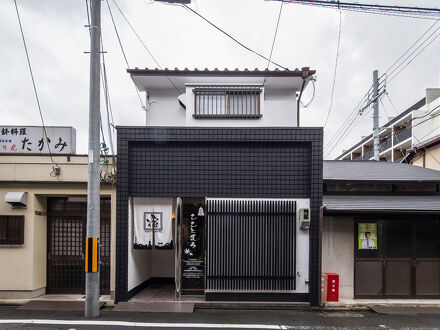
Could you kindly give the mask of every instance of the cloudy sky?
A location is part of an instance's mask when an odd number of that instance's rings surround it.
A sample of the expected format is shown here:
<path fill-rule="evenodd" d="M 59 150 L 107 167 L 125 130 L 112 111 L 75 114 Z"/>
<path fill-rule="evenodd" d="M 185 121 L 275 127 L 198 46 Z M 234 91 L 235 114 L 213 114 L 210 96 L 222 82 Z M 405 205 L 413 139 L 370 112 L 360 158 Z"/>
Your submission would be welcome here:
<path fill-rule="evenodd" d="M 89 39 L 85 0 L 17 0 L 19 7 L 46 125 L 72 126 L 77 129 L 77 153 L 87 153 L 89 64 Z M 116 0 L 123 11 L 161 65 L 170 68 L 265 68 L 268 63 L 239 46 L 183 7 L 142 0 Z M 429 20 L 342 12 L 342 33 L 333 106 L 325 133 L 326 141 L 334 134 L 372 84 L 372 70 L 384 71 L 434 23 Z M 329 108 L 339 26 L 339 14 L 338 10 L 285 4 L 283 10 L 272 60 L 292 69 L 307 66 L 317 70 L 316 94 L 310 106 L 302 111 L 301 126 L 322 126 Z M 0 109 L 2 125 L 41 125 L 29 74 L 13 0 L 0 0 Z M 268 56 L 271 48 L 280 2 L 257 0 L 193 0 L 190 6 L 250 47 Z M 102 28 L 114 120 L 116 125 L 137 125 L 144 122 L 144 114 L 128 74 L 111 22 L 106 2 L 102 1 Z M 440 87 L 440 38 L 438 38 L 387 86 L 389 95 L 399 113 L 424 97 L 426 88 Z M 113 5 L 113 0 L 109 0 L 131 68 L 157 67 Z M 365 135 L 370 134 L 372 123 L 371 115 L 367 115 L 351 134 L 336 147 L 331 156 L 335 156 Z M 367 0 L 363 2 L 434 7 L 439 5 L 438 0 Z M 387 98 L 381 108 L 381 123 L 385 123 L 388 116 L 397 115 Z M 310 100 L 312 89 L 310 84 L 303 102 Z"/>

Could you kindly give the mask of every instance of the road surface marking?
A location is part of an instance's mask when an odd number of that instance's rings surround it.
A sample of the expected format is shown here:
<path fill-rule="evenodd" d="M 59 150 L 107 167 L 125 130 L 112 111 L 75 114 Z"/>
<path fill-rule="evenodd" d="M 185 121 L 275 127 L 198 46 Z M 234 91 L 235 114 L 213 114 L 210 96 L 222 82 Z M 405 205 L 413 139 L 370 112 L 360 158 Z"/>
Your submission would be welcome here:
<path fill-rule="evenodd" d="M 226 324 L 204 323 L 170 323 L 148 322 L 138 322 L 94 320 L 61 320 L 39 319 L 12 319 L 6 320 L 0 320 L 0 324 L 33 324 L 56 325 L 85 325 L 108 326 L 131 327 L 142 327 L 165 328 L 224 328 L 247 329 L 287 329 L 287 327 L 282 325 L 273 325 L 251 324 Z"/>

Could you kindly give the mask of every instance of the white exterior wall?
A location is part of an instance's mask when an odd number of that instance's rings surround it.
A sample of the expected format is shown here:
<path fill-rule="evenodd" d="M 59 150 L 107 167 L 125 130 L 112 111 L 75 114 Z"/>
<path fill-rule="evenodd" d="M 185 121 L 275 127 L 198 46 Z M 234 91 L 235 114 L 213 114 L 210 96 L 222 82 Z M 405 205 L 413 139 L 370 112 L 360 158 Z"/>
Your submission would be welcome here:
<path fill-rule="evenodd" d="M 146 126 L 177 126 L 200 127 L 296 127 L 297 123 L 297 108 L 296 89 L 273 89 L 267 90 L 263 89 L 261 96 L 260 108 L 261 118 L 253 119 L 197 119 L 193 117 L 194 111 L 194 96 L 193 89 L 196 84 L 186 85 L 186 110 L 179 105 L 177 91 L 168 89 L 166 90 L 155 90 L 150 93 L 150 106 L 147 102 L 146 119 Z M 205 86 L 209 84 L 204 83 Z"/>
<path fill-rule="evenodd" d="M 413 120 L 413 145 L 417 146 L 422 142 L 426 141 L 432 138 L 440 135 L 440 98 L 437 98 L 430 103 L 413 112 L 413 117 L 425 117 Z"/>
<path fill-rule="evenodd" d="M 296 275 L 296 290 L 293 292 L 300 293 L 309 293 L 309 257 L 310 239 L 309 230 L 304 230 L 300 229 L 299 212 L 300 208 L 310 208 L 310 199 L 296 199 L 297 204 L 296 211 L 296 230 L 297 234 L 296 241 L 296 266 L 297 270 Z M 312 219 L 313 222 L 319 219 Z"/>
<path fill-rule="evenodd" d="M 322 273 L 335 273 L 339 274 L 340 283 L 339 292 L 339 299 L 354 299 L 354 219 L 350 217 L 325 216 L 323 220 L 322 233 Z"/>
<path fill-rule="evenodd" d="M 133 215 L 132 200 L 137 199 L 135 198 L 129 200 L 129 214 L 128 221 L 129 225 L 128 254 L 128 290 L 131 290 L 149 279 L 155 277 L 175 277 L 175 250 L 153 250 L 133 249 Z M 152 204 L 163 204 L 172 206 L 174 201 L 170 198 L 148 198 L 147 200 Z M 173 238 L 174 243 L 175 245 L 175 239 Z"/>

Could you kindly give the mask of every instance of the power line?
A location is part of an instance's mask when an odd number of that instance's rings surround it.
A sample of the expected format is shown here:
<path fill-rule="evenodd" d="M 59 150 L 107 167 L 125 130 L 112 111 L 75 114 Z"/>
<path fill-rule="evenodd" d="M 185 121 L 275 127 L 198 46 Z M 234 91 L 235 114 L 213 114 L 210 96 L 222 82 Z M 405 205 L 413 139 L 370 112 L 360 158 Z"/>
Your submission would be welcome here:
<path fill-rule="evenodd" d="M 340 9 L 339 11 L 339 24 L 338 37 L 336 54 L 334 70 L 332 86 L 331 93 L 330 103 L 325 122 L 323 126 L 325 130 L 325 128 L 328 122 L 329 118 L 333 105 L 333 100 L 335 88 L 336 79 L 338 63 L 341 36 L 342 24 L 342 14 Z"/>
<path fill-rule="evenodd" d="M 317 6 L 321 7 L 334 8 L 345 10 L 350 10 L 361 11 L 366 13 L 377 14 L 390 14 L 406 16 L 406 15 L 425 16 L 436 16 L 440 13 L 440 9 L 436 8 L 417 7 L 409 6 L 386 5 L 376 4 L 371 4 L 348 2 L 335 1 L 313 0 L 271 0 L 274 1 L 281 1 L 289 3 L 304 5 Z"/>
<path fill-rule="evenodd" d="M 119 45 L 125 61 L 127 69 L 129 69 L 130 68 L 128 60 L 122 43 L 116 24 L 113 15 L 110 5 L 108 0 L 106 0 L 107 5 L 110 15 L 111 19 Z M 132 81 L 132 82 L 134 86 L 139 100 L 142 108 L 144 111 L 146 108 L 144 104 L 140 95 L 140 93 L 134 81 Z"/>
<path fill-rule="evenodd" d="M 155 57 L 153 55 L 147 46 L 128 19 L 119 6 L 116 1 L 117 0 L 112 0 L 119 12 L 126 22 L 130 28 L 142 45 L 152 59 L 159 68 L 162 69 L 161 65 L 159 63 Z M 180 95 L 182 93 L 177 87 L 171 79 L 168 76 L 166 77 L 170 83 L 175 89 Z"/>
<path fill-rule="evenodd" d="M 278 29 L 282 12 L 283 8 L 284 2 L 281 2 L 281 3 L 280 7 L 275 31 L 271 48 L 270 54 L 267 65 L 266 69 L 268 69 L 270 65 L 272 56 L 275 43 L 278 31 Z"/>
<path fill-rule="evenodd" d="M 437 20 L 436 23 L 430 26 L 430 28 L 420 37 L 416 41 L 406 52 L 387 69 L 389 72 L 392 68 L 391 74 L 392 74 L 390 78 L 387 77 L 387 72 L 381 76 L 386 78 L 380 82 L 381 87 L 385 90 L 387 81 L 388 83 L 396 78 L 404 68 L 405 68 L 430 45 L 431 45 L 434 40 L 440 36 L 440 33 L 436 35 L 432 40 L 432 36 L 440 29 L 440 26 L 436 29 L 416 48 L 409 54 L 408 53 L 438 22 Z M 341 137 L 334 143 L 338 144 L 342 139 Z M 394 105 L 392 104 L 391 100 L 388 95 L 387 95 L 394 109 L 395 109 Z M 396 65 L 401 59 L 400 64 Z M 334 145 L 331 149 L 332 150 L 334 149 Z M 426 42 L 431 39 L 427 44 Z M 423 45 L 425 46 L 420 49 Z M 419 50 L 416 54 L 414 53 Z M 408 55 L 405 57 L 406 53 Z M 405 64 L 406 60 L 408 62 Z M 397 69 L 398 71 L 394 73 Z"/>
<path fill-rule="evenodd" d="M 387 97 L 392 107 L 396 113 L 397 114 L 399 114 L 398 110 L 397 110 L 392 101 L 390 97 L 388 92 L 385 93 L 385 94 Z"/>
<path fill-rule="evenodd" d="M 434 27 L 434 26 L 440 22 L 440 19 L 433 24 L 412 44 L 382 75 L 381 74 L 379 86 L 382 86 L 388 82 L 390 82 L 396 78 L 402 71 L 405 68 L 417 57 L 430 45 L 436 40 L 440 34 L 435 35 L 436 32 L 440 30 L 440 25 L 429 35 L 421 42 L 420 42 Z M 411 54 L 409 52 L 412 50 Z"/>
<path fill-rule="evenodd" d="M 372 87 L 370 87 L 370 88 L 354 108 L 352 112 L 348 115 L 346 120 L 344 122 L 339 128 L 330 140 L 326 144 L 324 149 L 328 149 L 333 143 L 340 141 L 340 137 L 343 130 L 348 126 L 352 125 L 357 116 L 365 106 L 365 104 L 368 100 L 371 92 L 372 91 Z"/>
<path fill-rule="evenodd" d="M 111 107 L 110 94 L 108 86 L 107 74 L 105 60 L 104 44 L 103 40 L 102 33 L 100 34 L 101 44 L 101 51 L 102 61 L 100 69 L 101 78 L 105 99 L 106 108 L 107 116 L 108 132 L 111 150 L 113 155 L 114 155 L 113 141 L 112 134 L 111 126 L 113 122 L 113 115 Z M 100 128 L 104 146 L 105 149 L 106 145 L 106 141 L 104 132 L 102 124 L 102 120 L 101 111 L 100 112 Z M 89 30 L 89 34 L 91 31 L 90 22 L 89 1 L 85 0 L 87 12 L 87 17 Z M 111 111 L 112 123 L 110 121 L 110 113 Z"/>
<path fill-rule="evenodd" d="M 28 51 L 24 33 L 20 16 L 18 6 L 16 0 L 14 0 L 15 7 L 23 43 L 26 56 L 29 70 L 32 82 L 34 92 L 43 128 L 44 135 L 47 145 L 49 153 L 50 158 L 52 163 L 52 170 L 51 177 L 52 173 L 56 173 L 55 167 L 58 167 L 56 163 L 53 159 L 50 147 L 50 140 L 47 135 L 47 132 L 40 103 L 38 94 L 34 77 L 32 68 Z M 59 176 L 55 174 L 55 176 Z"/>
<path fill-rule="evenodd" d="M 312 84 L 313 90 L 311 98 L 309 102 L 308 102 L 304 105 L 302 102 L 302 100 L 300 101 L 303 108 L 307 108 L 313 101 L 315 97 L 316 88 L 315 83 L 316 78 L 312 77 L 311 76 L 310 81 Z"/>
<path fill-rule="evenodd" d="M 239 41 L 231 35 L 210 21 L 199 13 L 188 6 L 184 4 L 181 5 L 184 6 L 184 7 L 201 18 L 209 24 L 228 37 L 239 45 L 245 49 L 269 62 L 285 70 L 289 70 L 286 67 L 279 64 L 275 62 L 258 52 L 245 45 Z"/>
<path fill-rule="evenodd" d="M 408 65 L 412 63 L 412 61 L 416 58 L 429 46 L 440 36 L 440 33 L 439 33 L 427 44 L 411 59 L 395 74 L 388 79 L 388 83 L 389 83 L 395 79 Z"/>
<path fill-rule="evenodd" d="M 381 76 L 380 79 L 388 74 L 391 69 L 410 51 L 431 29 L 440 21 L 438 20 L 437 20 L 410 46 L 394 63 L 387 68 Z"/>

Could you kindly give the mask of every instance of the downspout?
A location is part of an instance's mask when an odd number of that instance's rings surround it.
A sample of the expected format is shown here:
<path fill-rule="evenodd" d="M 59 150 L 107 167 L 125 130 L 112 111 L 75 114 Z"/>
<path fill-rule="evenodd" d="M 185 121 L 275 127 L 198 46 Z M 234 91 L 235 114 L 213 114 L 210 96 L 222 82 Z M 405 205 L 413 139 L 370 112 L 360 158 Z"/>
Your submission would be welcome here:
<path fill-rule="evenodd" d="M 302 70 L 302 74 L 301 76 L 303 80 L 301 88 L 300 93 L 297 100 L 297 127 L 300 127 L 300 103 L 301 99 L 304 89 L 306 83 L 306 79 L 310 76 L 309 69 L 309 67 L 303 67 Z"/>
<path fill-rule="evenodd" d="M 326 207 L 325 203 L 320 207 L 319 216 L 319 264 L 318 271 L 319 279 L 318 283 L 319 289 L 319 296 L 318 300 L 319 306 L 323 306 L 322 297 L 322 232 L 323 218 L 324 210 Z"/>

